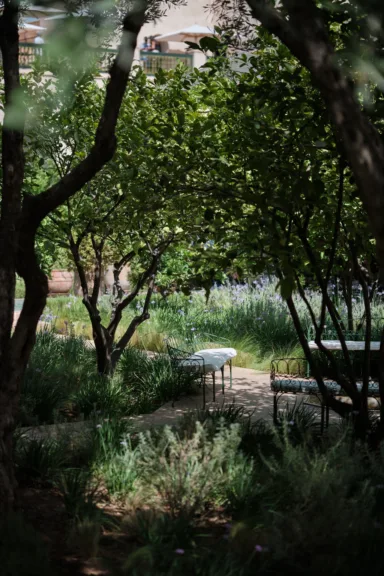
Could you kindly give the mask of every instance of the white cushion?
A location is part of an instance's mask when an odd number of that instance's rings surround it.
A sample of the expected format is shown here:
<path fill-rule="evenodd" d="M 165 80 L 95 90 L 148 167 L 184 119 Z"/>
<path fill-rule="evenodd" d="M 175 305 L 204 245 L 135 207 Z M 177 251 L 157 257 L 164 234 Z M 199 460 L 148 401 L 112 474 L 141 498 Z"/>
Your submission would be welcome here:
<path fill-rule="evenodd" d="M 347 349 L 353 351 L 363 351 L 365 348 L 365 341 L 348 341 L 347 339 L 346 343 Z M 329 350 L 342 350 L 342 346 L 340 341 L 336 340 L 322 340 L 322 344 Z M 371 341 L 370 346 L 370 351 L 376 351 L 380 350 L 380 342 Z M 309 341 L 308 344 L 310 349 L 317 350 L 318 347 L 315 341 Z"/>
<path fill-rule="evenodd" d="M 217 349 L 209 349 L 199 350 L 188 358 L 180 363 L 181 367 L 187 370 L 208 373 L 220 370 L 226 362 L 237 355 L 237 351 L 232 348 L 219 348 Z"/>

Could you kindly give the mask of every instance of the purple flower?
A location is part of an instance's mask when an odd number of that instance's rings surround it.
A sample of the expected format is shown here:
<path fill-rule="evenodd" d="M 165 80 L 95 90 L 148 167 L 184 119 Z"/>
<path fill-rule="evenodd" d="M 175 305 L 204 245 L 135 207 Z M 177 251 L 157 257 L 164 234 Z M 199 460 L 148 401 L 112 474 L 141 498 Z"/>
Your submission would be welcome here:
<path fill-rule="evenodd" d="M 263 552 L 263 547 L 261 545 L 257 544 L 255 547 L 255 551 L 259 553 Z"/>
<path fill-rule="evenodd" d="M 180 548 L 177 548 L 175 551 L 175 553 L 179 555 L 183 555 L 185 552 L 185 550 Z"/>

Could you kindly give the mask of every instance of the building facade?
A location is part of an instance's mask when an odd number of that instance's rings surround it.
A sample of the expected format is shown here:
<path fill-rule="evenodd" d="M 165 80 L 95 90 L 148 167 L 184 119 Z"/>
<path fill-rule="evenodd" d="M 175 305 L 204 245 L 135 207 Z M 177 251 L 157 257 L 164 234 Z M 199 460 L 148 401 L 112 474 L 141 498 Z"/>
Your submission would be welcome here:
<path fill-rule="evenodd" d="M 149 76 L 155 74 L 157 70 L 161 68 L 168 69 L 173 68 L 181 62 L 191 67 L 199 67 L 206 61 L 205 56 L 199 52 L 188 50 L 188 46 L 184 42 L 178 41 L 158 41 L 159 36 L 176 32 L 196 25 L 200 27 L 213 29 L 215 21 L 213 12 L 209 8 L 213 0 L 188 0 L 185 6 L 172 6 L 166 10 L 166 14 L 161 20 L 145 24 L 139 35 L 134 58 L 135 62 L 141 65 Z M 20 62 L 22 70 L 27 71 L 36 55 L 42 53 L 45 33 L 49 32 L 58 20 L 65 17 L 65 13 L 57 9 L 32 6 L 25 12 L 24 21 L 24 26 L 20 28 Z M 117 48 L 117 42 L 112 44 L 112 50 Z"/>

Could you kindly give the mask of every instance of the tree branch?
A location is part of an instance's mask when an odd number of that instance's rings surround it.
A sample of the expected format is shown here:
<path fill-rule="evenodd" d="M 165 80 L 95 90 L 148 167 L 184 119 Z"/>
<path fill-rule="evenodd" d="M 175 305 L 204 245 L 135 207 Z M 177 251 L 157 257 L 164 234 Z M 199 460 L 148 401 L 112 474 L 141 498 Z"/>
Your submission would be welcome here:
<path fill-rule="evenodd" d="M 356 381 L 350 356 L 346 343 L 345 336 L 341 328 L 334 305 L 329 296 L 327 290 L 327 285 L 325 284 L 316 261 L 316 258 L 304 231 L 298 226 L 298 233 L 317 279 L 321 291 L 327 308 L 340 341 L 343 353 L 347 366 L 348 373 L 351 384 L 354 389 L 356 389 Z"/>
<path fill-rule="evenodd" d="M 4 119 L 1 127 L 2 141 L 1 151 L 2 163 L 2 179 L 0 233 L 0 300 L 2 304 L 0 308 L 0 372 L 3 360 L 2 354 L 7 355 L 6 348 L 10 337 L 13 319 L 15 279 L 15 257 L 18 245 L 17 230 L 17 223 L 21 209 L 21 193 L 24 176 L 24 160 L 23 147 L 25 112 L 24 107 L 19 110 L 18 126 L 13 126 L 9 118 L 20 94 L 20 82 L 18 56 L 19 47 L 18 26 L 18 0 L 7 0 L 4 4 L 3 12 L 0 18 L 0 46 L 4 76 Z"/>
<path fill-rule="evenodd" d="M 265 0 L 247 0 L 253 15 L 262 25 L 279 38 L 312 74 L 314 81 L 321 93 L 336 129 L 346 157 L 350 164 L 358 185 L 359 194 L 366 208 L 375 238 L 381 278 L 384 278 L 384 220 L 381 216 L 384 212 L 384 145 L 378 131 L 363 112 L 355 96 L 349 79 L 338 64 L 334 48 L 330 42 L 321 10 L 316 7 L 314 0 L 281 0 L 290 20 L 284 18 L 281 12 L 274 8 Z"/>
<path fill-rule="evenodd" d="M 94 272 L 93 287 L 91 299 L 92 306 L 96 309 L 100 290 L 101 281 L 102 261 L 102 256 L 104 244 L 104 239 L 97 243 L 94 236 L 92 234 L 91 239 L 92 245 L 95 255 L 95 263 Z"/>
<path fill-rule="evenodd" d="M 102 114 L 95 135 L 95 142 L 87 157 L 49 189 L 37 196 L 28 198 L 27 206 L 36 220 L 36 225 L 49 213 L 62 204 L 79 190 L 99 172 L 104 165 L 113 157 L 116 147 L 116 140 L 115 131 L 122 102 L 131 70 L 138 35 L 145 19 L 146 1 L 142 0 L 140 8 L 126 16 L 123 23 L 123 31 L 122 40 L 116 57 L 112 65 Z"/>
<path fill-rule="evenodd" d="M 112 366 L 115 366 L 125 348 L 129 343 L 131 339 L 139 325 L 145 321 L 150 318 L 149 309 L 155 283 L 156 271 L 151 276 L 149 282 L 146 298 L 144 304 L 142 313 L 134 318 L 131 322 L 126 331 L 117 344 L 115 348 L 112 353 Z"/>

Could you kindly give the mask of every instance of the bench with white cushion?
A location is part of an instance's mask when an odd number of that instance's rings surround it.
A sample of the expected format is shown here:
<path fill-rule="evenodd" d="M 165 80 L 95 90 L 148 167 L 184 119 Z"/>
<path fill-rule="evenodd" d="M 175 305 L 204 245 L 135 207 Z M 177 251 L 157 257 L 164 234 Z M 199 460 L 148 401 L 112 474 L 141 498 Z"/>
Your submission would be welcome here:
<path fill-rule="evenodd" d="M 216 391 L 215 387 L 216 383 L 215 376 L 215 372 L 220 370 L 222 375 L 222 392 L 224 395 L 224 368 L 226 363 L 229 362 L 230 370 L 230 388 L 232 388 L 232 359 L 237 356 L 237 351 L 233 348 L 212 348 L 199 350 L 180 362 L 180 367 L 184 370 L 192 371 L 201 373 L 203 375 L 212 374 L 213 382 L 213 403 L 216 399 Z M 205 406 L 205 391 L 204 393 L 203 402 Z"/>
<path fill-rule="evenodd" d="M 360 341 L 346 340 L 345 342 L 346 346 L 349 351 L 365 351 L 365 341 Z M 322 340 L 321 342 L 323 346 L 329 350 L 340 351 L 342 350 L 342 343 L 338 340 Z M 380 342 L 376 341 L 370 341 L 370 351 L 380 351 Z M 318 347 L 315 341 L 309 341 L 308 343 L 310 350 L 318 350 Z"/>
<path fill-rule="evenodd" d="M 176 369 L 185 373 L 200 375 L 203 386 L 203 407 L 205 407 L 205 395 L 206 375 L 211 373 L 213 381 L 213 399 L 214 403 L 216 394 L 215 385 L 215 373 L 220 370 L 222 374 L 222 391 L 224 395 L 224 368 L 226 363 L 229 363 L 230 369 L 230 388 L 232 388 L 232 359 L 237 356 L 237 351 L 233 348 L 227 347 L 202 349 L 190 353 L 180 349 L 174 345 L 174 341 L 169 339 L 166 341 L 169 354 Z"/>
<path fill-rule="evenodd" d="M 190 367 L 194 370 L 199 370 L 205 373 L 209 373 L 221 370 L 225 364 L 229 361 L 232 367 L 232 359 L 237 356 L 237 351 L 233 348 L 219 348 L 213 349 L 207 349 L 199 350 L 186 359 L 182 361 L 181 366 L 187 369 Z"/>

